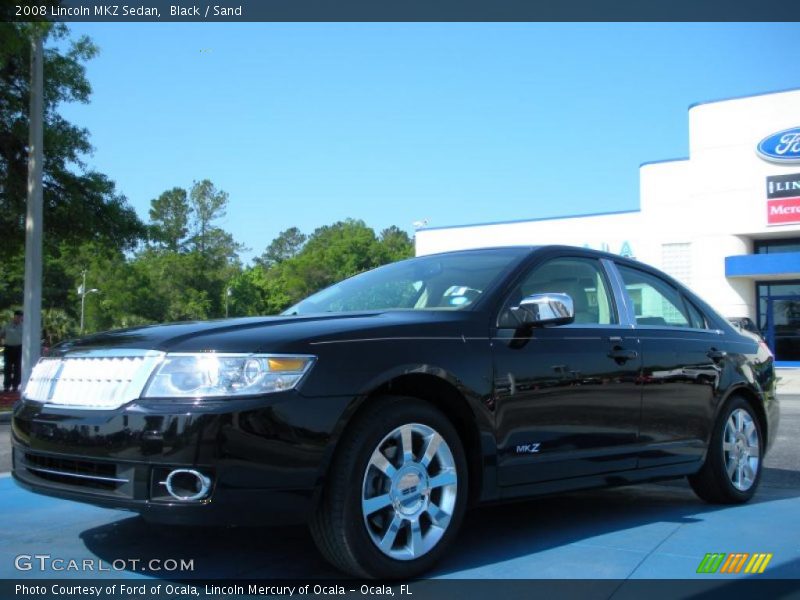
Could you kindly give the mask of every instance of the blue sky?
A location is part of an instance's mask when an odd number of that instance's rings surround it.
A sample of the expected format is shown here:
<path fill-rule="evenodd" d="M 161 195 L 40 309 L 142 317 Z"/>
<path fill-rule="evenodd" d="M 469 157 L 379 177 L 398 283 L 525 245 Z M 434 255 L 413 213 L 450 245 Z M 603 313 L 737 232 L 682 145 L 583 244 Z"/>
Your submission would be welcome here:
<path fill-rule="evenodd" d="M 231 195 L 228 214 L 220 224 L 251 249 L 243 259 L 259 254 L 278 232 L 295 225 L 305 232 L 347 217 L 361 218 L 378 230 L 393 224 L 412 232 L 412 222 L 427 218 L 429 227 L 633 209 L 638 207 L 638 168 L 641 163 L 688 155 L 688 105 L 702 101 L 800 87 L 800 24 L 219 24 L 84 24 L 71 25 L 74 34 L 87 34 L 100 46 L 101 54 L 86 66 L 94 94 L 89 105 L 65 105 L 61 111 L 70 121 L 89 129 L 95 150 L 87 163 L 110 176 L 144 219 L 151 200 L 165 190 L 207 178 Z"/>

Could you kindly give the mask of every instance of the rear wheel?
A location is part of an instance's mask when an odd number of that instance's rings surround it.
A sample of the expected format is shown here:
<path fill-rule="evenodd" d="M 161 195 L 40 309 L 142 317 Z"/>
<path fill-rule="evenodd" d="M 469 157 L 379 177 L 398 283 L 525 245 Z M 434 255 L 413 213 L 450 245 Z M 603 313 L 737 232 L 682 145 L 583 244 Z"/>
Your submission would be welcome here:
<path fill-rule="evenodd" d="M 443 555 L 459 528 L 465 508 L 467 492 L 467 471 L 463 448 L 454 427 L 440 411 L 419 399 L 400 397 L 383 397 L 375 400 L 344 437 L 326 485 L 320 505 L 311 522 L 312 535 L 324 556 L 339 569 L 360 577 L 389 578 L 407 578 L 417 576 L 430 568 Z"/>
<path fill-rule="evenodd" d="M 760 422 L 751 405 L 742 397 L 734 397 L 724 408 L 715 426 L 704 465 L 698 473 L 689 477 L 689 481 L 693 489 L 700 498 L 713 503 L 740 503 L 748 501 L 754 494 L 760 480 L 762 466 L 763 436 Z"/>

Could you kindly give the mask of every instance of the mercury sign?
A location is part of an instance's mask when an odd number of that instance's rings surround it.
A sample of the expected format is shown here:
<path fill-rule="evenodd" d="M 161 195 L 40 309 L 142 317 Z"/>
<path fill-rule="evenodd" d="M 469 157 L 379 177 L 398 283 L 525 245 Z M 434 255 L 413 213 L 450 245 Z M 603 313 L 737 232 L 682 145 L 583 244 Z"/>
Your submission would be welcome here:
<path fill-rule="evenodd" d="M 794 223 L 800 223 L 800 173 L 767 177 L 767 225 L 780 225 Z"/>
<path fill-rule="evenodd" d="M 800 163 L 800 127 L 795 127 L 790 129 L 784 130 L 770 135 L 761 140 L 757 147 L 757 152 L 761 158 L 768 161 L 778 163 Z"/>

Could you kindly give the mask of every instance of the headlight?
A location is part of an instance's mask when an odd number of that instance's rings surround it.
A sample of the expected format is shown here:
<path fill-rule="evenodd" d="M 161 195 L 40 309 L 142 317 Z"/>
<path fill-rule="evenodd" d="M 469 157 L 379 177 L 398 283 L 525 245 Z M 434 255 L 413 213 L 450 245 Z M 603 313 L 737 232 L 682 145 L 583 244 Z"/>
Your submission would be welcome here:
<path fill-rule="evenodd" d="M 181 398 L 224 397 L 254 395 L 294 389 L 313 364 L 315 357 L 303 355 L 235 354 L 198 353 L 194 354 L 176 353 L 167 355 L 155 371 L 142 396 L 146 398 L 164 397 Z"/>

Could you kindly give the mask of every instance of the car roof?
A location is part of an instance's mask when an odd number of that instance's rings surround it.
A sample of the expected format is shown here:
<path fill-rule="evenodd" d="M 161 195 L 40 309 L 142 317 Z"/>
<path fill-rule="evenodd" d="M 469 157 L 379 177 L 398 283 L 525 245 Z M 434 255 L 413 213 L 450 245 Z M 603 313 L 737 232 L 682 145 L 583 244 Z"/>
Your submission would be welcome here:
<path fill-rule="evenodd" d="M 541 245 L 513 245 L 480 247 L 452 250 L 424 255 L 419 257 L 440 256 L 478 252 L 491 252 L 495 251 L 499 252 L 517 249 L 517 250 L 526 251 L 530 254 L 541 252 L 561 251 L 570 252 L 576 252 L 617 261 L 622 261 L 628 264 L 648 266 L 644 263 L 615 254 L 608 252 L 585 247 L 560 244 L 545 244 Z"/>
<path fill-rule="evenodd" d="M 711 306 L 701 298 L 689 287 L 663 271 L 646 263 L 630 258 L 607 252 L 584 247 L 556 244 L 549 245 L 513 245 L 463 249 L 422 256 L 441 256 L 457 254 L 463 254 L 482 251 L 499 251 L 513 249 L 519 249 L 525 251 L 530 255 L 541 253 L 549 254 L 568 253 L 574 253 L 586 256 L 590 256 L 600 259 L 608 259 L 618 264 L 645 271 L 668 281 L 683 293 L 687 294 L 691 300 L 702 308 L 704 312 L 714 316 L 715 326 L 733 328 L 731 324 Z"/>

